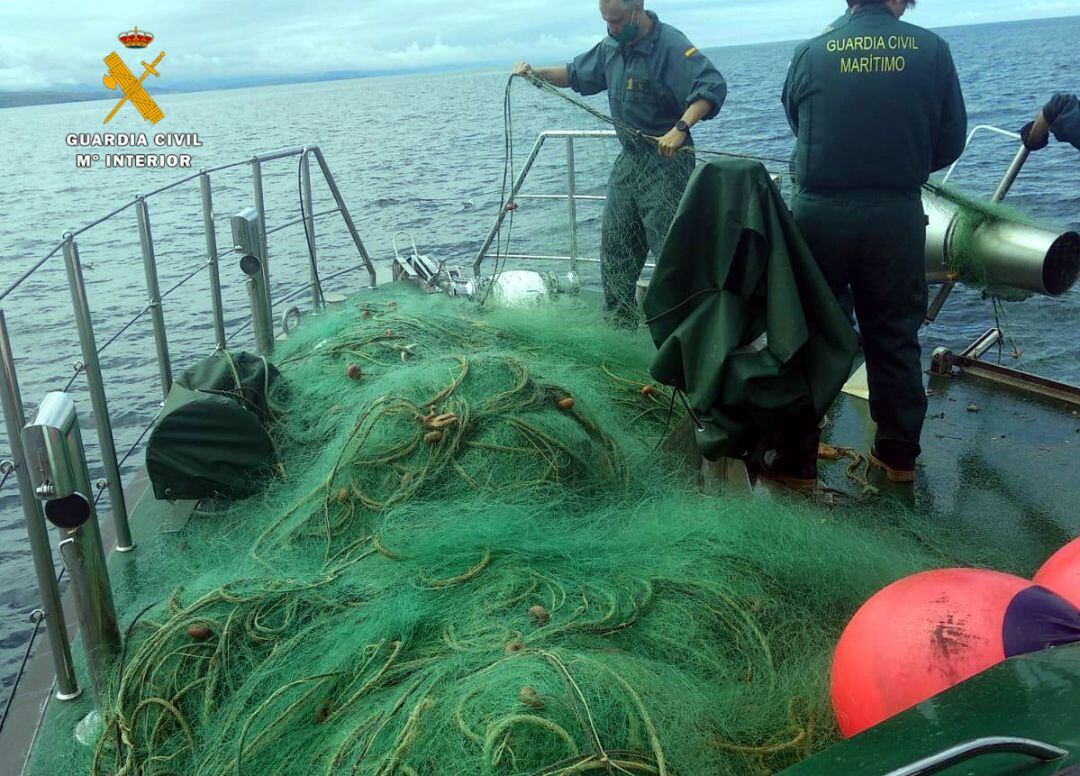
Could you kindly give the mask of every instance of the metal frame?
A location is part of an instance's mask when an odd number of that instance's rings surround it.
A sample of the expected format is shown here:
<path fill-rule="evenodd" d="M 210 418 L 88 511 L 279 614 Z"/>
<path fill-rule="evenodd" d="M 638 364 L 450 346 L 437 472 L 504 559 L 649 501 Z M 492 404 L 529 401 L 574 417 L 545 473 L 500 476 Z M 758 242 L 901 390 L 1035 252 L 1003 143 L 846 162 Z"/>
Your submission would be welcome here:
<path fill-rule="evenodd" d="M 978 125 L 971 129 L 965 141 L 964 150 L 948 169 L 941 182 L 946 184 L 966 152 L 975 136 L 982 132 L 988 132 L 1000 135 L 1018 141 L 1022 139 L 1020 134 L 991 125 Z"/>
<path fill-rule="evenodd" d="M 473 263 L 474 276 L 480 278 L 481 267 L 508 214 L 516 209 L 516 202 L 520 200 L 567 200 L 568 226 L 571 240 L 570 256 L 550 256 L 526 254 L 504 254 L 501 258 L 512 259 L 554 261 L 569 261 L 572 270 L 576 270 L 577 262 L 599 263 L 599 259 L 584 258 L 578 255 L 576 203 L 580 201 L 606 201 L 606 196 L 580 195 L 576 194 L 576 175 L 575 142 L 584 139 L 614 139 L 618 134 L 613 130 L 554 130 L 541 132 L 514 183 L 507 201 L 501 204 L 499 212 Z M 548 139 L 566 139 L 567 192 L 563 194 L 544 194 L 524 195 L 520 192 L 532 168 Z"/>
<path fill-rule="evenodd" d="M 117 550 L 126 553 L 134 548 L 99 355 L 145 314 L 150 313 L 162 393 L 167 395 L 173 381 L 162 301 L 205 268 L 209 271 L 213 324 L 216 349 L 225 349 L 230 338 L 225 330 L 219 260 L 233 250 L 219 251 L 214 220 L 211 174 L 236 167 L 251 165 L 253 194 L 258 215 L 261 270 L 268 310 L 270 305 L 267 235 L 287 227 L 304 223 L 311 265 L 312 303 L 317 310 L 322 304 L 316 270 L 315 220 L 322 216 L 340 212 L 362 262 L 327 278 L 366 268 L 370 287 L 376 287 L 376 272 L 323 154 L 317 145 L 287 148 L 200 171 L 139 196 L 86 225 L 66 232 L 59 244 L 0 292 L 0 303 L 57 254 L 63 255 L 82 357 L 75 371 L 86 375 L 116 536 Z M 42 507 L 34 494 L 27 472 L 20 434 L 25 418 L 6 321 L 0 308 L 0 398 L 12 450 L 12 468 L 16 476 L 55 666 L 57 698 L 68 699 L 81 693 L 75 674 Z M 77 237 L 134 206 L 148 296 L 148 304 L 99 348 L 96 340 L 77 241 Z M 206 260 L 172 288 L 161 292 L 149 214 L 148 199 L 197 179 L 199 183 L 206 250 Z M 300 181 L 305 202 L 301 217 L 269 230 L 266 225 L 262 167 L 266 162 L 300 156 Z M 309 156 L 314 155 L 336 205 L 323 213 L 313 213 Z M 137 442 L 123 460 L 137 448 Z"/>
<path fill-rule="evenodd" d="M 29 539 L 36 578 L 42 598 L 42 609 L 56 673 L 56 697 L 61 700 L 72 700 L 81 694 L 74 668 L 51 546 L 41 503 L 36 497 L 27 470 L 21 439 L 22 428 L 25 424 L 25 412 L 22 401 L 4 312 L 0 308 L 0 399 L 12 450 L 12 461 L 18 484 L 25 525 Z"/>

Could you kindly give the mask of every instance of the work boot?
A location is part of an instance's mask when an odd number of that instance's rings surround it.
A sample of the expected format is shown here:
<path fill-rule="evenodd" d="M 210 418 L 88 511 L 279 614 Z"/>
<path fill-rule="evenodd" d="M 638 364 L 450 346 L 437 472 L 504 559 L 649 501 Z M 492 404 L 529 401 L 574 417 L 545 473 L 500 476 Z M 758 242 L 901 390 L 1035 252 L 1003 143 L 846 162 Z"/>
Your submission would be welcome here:
<path fill-rule="evenodd" d="M 805 460 L 796 460 L 792 457 L 783 454 L 776 450 L 771 450 L 766 453 L 761 463 L 759 473 L 762 478 L 771 481 L 800 492 L 813 492 L 818 488 L 817 458 Z"/>
<path fill-rule="evenodd" d="M 916 478 L 913 464 L 911 465 L 886 462 L 879 457 L 876 450 L 872 448 L 869 455 L 869 464 L 874 467 L 884 471 L 889 481 L 898 484 L 910 484 L 914 483 Z"/>

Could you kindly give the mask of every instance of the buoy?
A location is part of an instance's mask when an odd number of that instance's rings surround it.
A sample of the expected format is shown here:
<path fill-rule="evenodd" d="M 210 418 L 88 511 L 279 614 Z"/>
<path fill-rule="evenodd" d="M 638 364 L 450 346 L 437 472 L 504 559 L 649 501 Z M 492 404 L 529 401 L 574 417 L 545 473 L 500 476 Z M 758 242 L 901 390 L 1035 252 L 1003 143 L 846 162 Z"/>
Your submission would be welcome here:
<path fill-rule="evenodd" d="M 360 366 L 356 364 L 349 364 L 347 368 L 347 375 L 350 379 L 354 380 L 358 380 L 362 378 L 362 371 Z"/>
<path fill-rule="evenodd" d="M 893 583 L 876 594 L 859 609 L 843 633 L 834 654 L 831 677 L 831 697 L 842 735 L 849 738 L 966 680 L 1009 657 L 1080 640 L 1080 611 L 1063 598 L 1025 579 L 993 571 L 970 569 L 946 569 L 919 573 Z"/>
<path fill-rule="evenodd" d="M 539 710 L 544 708 L 544 703 L 536 689 L 528 685 L 524 685 L 519 692 L 519 698 L 522 703 L 533 709 Z"/>
<path fill-rule="evenodd" d="M 550 620 L 550 615 L 547 609 L 541 605 L 536 605 L 529 608 L 528 615 L 534 624 L 541 627 L 547 624 Z"/>
<path fill-rule="evenodd" d="M 196 641 L 207 641 L 213 635 L 211 629 L 207 626 L 203 624 L 192 624 L 187 628 L 187 633 L 190 638 Z"/>
<path fill-rule="evenodd" d="M 1049 558 L 1038 571 L 1034 578 L 1034 582 L 1056 593 L 1074 605 L 1080 607 L 1080 539 L 1076 539 L 1066 545 Z"/>
<path fill-rule="evenodd" d="M 569 411 L 573 409 L 575 403 L 573 397 L 567 396 L 558 400 L 556 403 L 557 408 L 562 411 Z"/>

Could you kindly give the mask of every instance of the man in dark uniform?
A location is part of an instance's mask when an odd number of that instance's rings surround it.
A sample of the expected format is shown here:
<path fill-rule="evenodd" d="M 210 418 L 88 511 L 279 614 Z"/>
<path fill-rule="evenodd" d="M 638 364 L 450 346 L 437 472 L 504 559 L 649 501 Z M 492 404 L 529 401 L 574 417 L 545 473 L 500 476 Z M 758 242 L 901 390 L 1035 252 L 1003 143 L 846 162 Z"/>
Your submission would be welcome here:
<path fill-rule="evenodd" d="M 727 85 L 719 71 L 680 31 L 660 21 L 655 13 L 645 10 L 643 0 L 600 0 L 600 11 L 608 30 L 608 37 L 567 65 L 534 69 L 525 62 L 516 66 L 515 75 L 532 75 L 560 87 L 568 87 L 585 96 L 608 91 L 611 114 L 618 122 L 656 139 L 649 141 L 634 132 L 618 129 L 623 149 L 610 174 L 602 229 L 601 268 L 606 307 L 621 322 L 636 322 L 638 315 L 634 289 L 650 248 L 658 255 L 695 163 L 692 152 L 677 153 L 682 146 L 692 146 L 690 130 L 697 122 L 715 117 L 726 99 Z"/>
<path fill-rule="evenodd" d="M 1039 121 L 1028 123 L 1021 131 L 1024 144 L 1031 150 L 1039 150 L 1048 144 L 1048 132 L 1053 133 L 1058 141 L 1069 143 L 1080 150 L 1080 104 L 1076 95 L 1057 93 L 1042 108 Z M 1036 124 L 1040 125 L 1038 131 L 1033 132 L 1033 128 Z"/>
<path fill-rule="evenodd" d="M 926 222 L 919 191 L 931 172 L 949 166 L 963 152 L 968 118 L 948 45 L 935 34 L 899 20 L 914 0 L 857 0 L 848 22 L 800 46 L 794 54 L 781 99 L 797 139 L 794 163 L 797 189 L 793 210 L 798 224 L 835 295 L 840 296 L 850 287 L 865 351 L 870 393 L 870 409 L 878 428 L 870 460 L 894 482 L 912 482 L 926 408 L 918 333 L 928 305 L 924 260 Z M 764 473 L 800 487 L 813 487 L 817 478 L 818 418 L 807 418 L 766 457 Z"/>

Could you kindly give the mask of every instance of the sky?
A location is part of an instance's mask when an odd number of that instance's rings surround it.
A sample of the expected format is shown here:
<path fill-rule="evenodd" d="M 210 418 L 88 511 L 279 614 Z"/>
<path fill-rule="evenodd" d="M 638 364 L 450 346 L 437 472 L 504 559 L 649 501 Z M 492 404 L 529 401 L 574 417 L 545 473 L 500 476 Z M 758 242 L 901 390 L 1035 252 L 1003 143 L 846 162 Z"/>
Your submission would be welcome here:
<path fill-rule="evenodd" d="M 0 0 L 0 91 L 58 90 L 100 85 L 104 67 L 101 58 L 116 48 L 138 72 L 139 53 L 153 57 L 166 50 L 162 71 L 174 82 L 261 77 L 290 77 L 340 71 L 402 71 L 435 68 L 464 69 L 476 64 L 509 63 L 523 59 L 535 64 L 557 64 L 591 47 L 605 34 L 595 0 L 261 0 L 177 0 L 92 2 L 73 0 Z M 816 34 L 846 8 L 844 0 L 652 0 L 645 5 L 679 28 L 700 48 L 803 38 Z M 904 20 L 930 27 L 1080 14 L 1080 0 L 922 0 Z M 137 25 L 157 36 L 147 52 L 127 52 L 117 43 L 116 35 Z"/>

